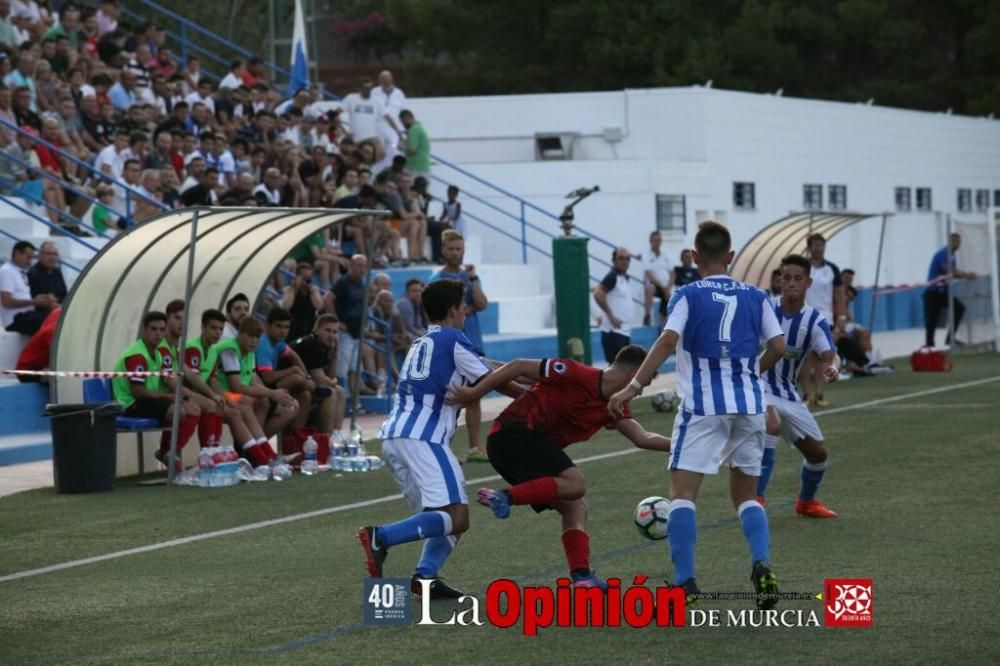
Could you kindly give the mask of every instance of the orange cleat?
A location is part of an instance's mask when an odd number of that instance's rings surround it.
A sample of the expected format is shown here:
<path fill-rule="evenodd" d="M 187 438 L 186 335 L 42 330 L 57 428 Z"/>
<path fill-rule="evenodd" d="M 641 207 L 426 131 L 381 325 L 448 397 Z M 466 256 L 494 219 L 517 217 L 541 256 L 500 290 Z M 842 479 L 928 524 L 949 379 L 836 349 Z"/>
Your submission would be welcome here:
<path fill-rule="evenodd" d="M 816 500 L 804 500 L 798 499 L 795 505 L 795 512 L 800 515 L 816 518 L 835 518 L 839 515 L 820 502 Z"/>
<path fill-rule="evenodd" d="M 762 496 L 758 496 L 757 495 L 756 500 L 762 507 L 766 507 L 767 503 L 766 497 Z"/>

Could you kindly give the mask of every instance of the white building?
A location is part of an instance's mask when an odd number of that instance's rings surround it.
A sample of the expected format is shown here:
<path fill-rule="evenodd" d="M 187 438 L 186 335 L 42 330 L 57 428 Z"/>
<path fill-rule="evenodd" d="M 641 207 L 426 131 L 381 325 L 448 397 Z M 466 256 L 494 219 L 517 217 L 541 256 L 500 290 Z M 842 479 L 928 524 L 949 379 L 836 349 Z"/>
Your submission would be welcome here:
<path fill-rule="evenodd" d="M 962 219 L 984 219 L 988 207 L 1000 202 L 1000 122 L 988 119 L 692 87 L 592 93 L 412 99 L 409 106 L 431 135 L 433 153 L 556 215 L 566 203 L 565 194 L 582 186 L 600 185 L 601 191 L 576 208 L 576 223 L 587 231 L 643 254 L 649 233 L 657 227 L 658 196 L 666 250 L 671 256 L 690 245 L 699 220 L 715 218 L 730 226 L 737 249 L 763 227 L 793 211 L 816 209 L 890 214 L 880 282 L 887 285 L 923 282 L 932 253 L 944 243 L 943 213 Z M 874 219 L 841 234 L 828 246 L 827 257 L 842 267 L 856 268 L 858 284 L 873 283 L 880 224 Z M 462 186 L 466 210 L 520 238 L 520 223 L 473 201 L 474 194 L 520 218 L 520 203 L 439 164 L 433 174 Z M 483 249 L 485 261 L 521 260 L 521 244 L 494 232 L 485 231 Z M 542 161 L 536 154 L 536 133 L 567 133 L 571 159 Z M 558 234 L 557 222 L 528 207 L 528 221 Z M 551 240 L 528 229 L 527 239 L 548 251 Z M 610 249 L 592 241 L 591 254 L 610 258 Z M 529 252 L 529 261 L 551 265 L 537 253 Z M 594 262 L 591 273 L 598 276 L 608 270 Z M 469 221 L 472 235 L 482 226 Z"/>

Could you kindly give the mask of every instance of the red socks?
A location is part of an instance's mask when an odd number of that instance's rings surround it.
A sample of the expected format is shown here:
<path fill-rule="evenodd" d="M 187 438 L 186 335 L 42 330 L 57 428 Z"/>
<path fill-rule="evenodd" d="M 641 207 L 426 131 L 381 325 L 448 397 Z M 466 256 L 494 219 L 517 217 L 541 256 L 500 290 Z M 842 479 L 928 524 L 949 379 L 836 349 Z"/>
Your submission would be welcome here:
<path fill-rule="evenodd" d="M 589 541 L 589 535 L 582 530 L 574 528 L 565 531 L 562 535 L 562 541 L 570 571 L 585 570 L 590 570 L 589 557 L 590 552 Z"/>
<path fill-rule="evenodd" d="M 555 502 L 558 498 L 558 487 L 555 477 L 543 477 L 513 486 L 508 489 L 511 499 L 511 503 L 515 505 L 534 504 L 546 505 Z"/>
<path fill-rule="evenodd" d="M 242 447 L 244 456 L 249 460 L 254 467 L 268 464 L 277 457 L 275 452 L 267 441 L 259 442 L 249 442 Z"/>
<path fill-rule="evenodd" d="M 221 440 L 223 425 L 223 419 L 221 415 L 207 412 L 202 412 L 198 426 L 198 434 L 200 446 L 203 447 L 218 446 Z"/>
<path fill-rule="evenodd" d="M 199 427 L 199 417 L 193 416 L 188 416 L 181 419 L 179 429 L 177 440 L 177 450 L 180 452 Z M 169 452 L 171 436 L 169 430 L 161 432 L 160 450 L 164 452 Z"/>

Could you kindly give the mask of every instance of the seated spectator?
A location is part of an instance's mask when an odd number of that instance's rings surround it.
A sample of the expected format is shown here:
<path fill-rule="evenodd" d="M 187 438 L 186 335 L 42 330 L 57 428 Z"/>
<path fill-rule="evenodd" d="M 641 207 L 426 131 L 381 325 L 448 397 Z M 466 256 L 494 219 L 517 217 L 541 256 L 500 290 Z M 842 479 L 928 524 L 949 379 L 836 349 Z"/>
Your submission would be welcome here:
<path fill-rule="evenodd" d="M 148 372 L 156 373 L 163 369 L 163 358 L 158 348 L 166 333 L 166 316 L 163 312 L 149 311 L 143 317 L 141 338 L 121 352 L 113 370 L 122 373 L 136 373 L 129 376 L 116 377 L 111 381 L 114 397 L 123 407 L 127 416 L 153 419 L 167 427 L 172 421 L 174 410 L 174 395 L 162 389 L 159 376 L 138 374 Z M 179 431 L 177 435 L 177 458 L 173 465 L 180 472 L 183 468 L 180 458 L 180 452 L 197 430 L 200 419 L 200 410 L 195 403 L 182 402 Z M 169 465 L 170 439 L 166 438 L 155 455 L 162 464 Z"/>
<path fill-rule="evenodd" d="M 181 200 L 186 207 L 197 206 L 210 206 L 217 205 L 218 201 L 218 196 L 215 189 L 218 185 L 219 170 L 214 167 L 206 167 L 198 184 L 183 191 L 181 195 Z"/>
<path fill-rule="evenodd" d="M 34 371 L 48 370 L 50 365 L 50 354 L 55 331 L 58 325 L 62 307 L 57 306 L 50 311 L 38 332 L 33 335 L 25 347 L 21 350 L 16 363 L 16 370 Z M 16 375 L 19 381 L 25 383 L 48 383 L 49 377 L 34 375 Z"/>
<path fill-rule="evenodd" d="M 406 283 L 406 291 L 404 296 L 396 302 L 396 308 L 400 315 L 406 331 L 414 339 L 425 334 L 428 326 L 428 320 L 422 306 L 421 295 L 425 284 L 417 278 L 411 278 Z"/>
<path fill-rule="evenodd" d="M 3 153 L 13 159 L 0 158 L 0 178 L 4 193 L 23 198 L 37 204 L 45 200 L 45 184 L 39 174 L 40 168 L 39 159 L 34 149 L 34 144 L 32 137 L 35 133 L 34 129 L 28 126 L 21 126 L 22 133 L 17 133 L 14 140 L 3 149 Z"/>
<path fill-rule="evenodd" d="M 265 331 L 256 350 L 256 370 L 263 384 L 269 388 L 286 390 L 298 403 L 297 415 L 292 425 L 296 427 L 302 427 L 306 424 L 313 395 L 316 391 L 316 385 L 311 379 L 302 361 L 286 342 L 290 326 L 290 314 L 282 308 L 274 307 L 269 311 Z"/>
<path fill-rule="evenodd" d="M 27 274 L 32 297 L 47 294 L 51 295 L 57 303 L 62 304 L 67 294 L 66 283 L 60 267 L 60 256 L 58 248 L 53 241 L 44 241 L 39 248 L 38 261 L 29 269 Z"/>
<path fill-rule="evenodd" d="M 115 196 L 115 190 L 111 185 L 97 185 L 96 192 L 97 203 L 93 203 L 82 219 L 83 223 L 93 228 L 101 234 L 112 238 L 125 228 L 124 223 L 112 210 Z"/>
<path fill-rule="evenodd" d="M 681 265 L 674 267 L 670 288 L 675 289 L 699 280 L 700 278 L 697 267 L 694 264 L 693 255 L 691 249 L 685 249 L 680 253 Z"/>
<path fill-rule="evenodd" d="M 379 292 L 386 290 L 391 291 L 391 277 L 386 273 L 380 272 L 373 275 L 368 287 L 367 302 L 369 306 L 373 305 Z"/>
<path fill-rule="evenodd" d="M 0 267 L 0 320 L 5 330 L 31 336 L 39 330 L 49 311 L 59 304 L 53 294 L 42 294 L 32 297 L 29 284 L 28 271 L 34 258 L 35 248 L 29 241 L 18 241 L 12 248 L 11 260 Z"/>
<path fill-rule="evenodd" d="M 247 316 L 240 322 L 237 337 L 228 339 L 224 338 L 209 349 L 207 359 L 201 370 L 202 378 L 223 391 L 232 404 L 252 399 L 258 423 L 262 423 L 266 438 L 276 435 L 294 420 L 298 411 L 298 403 L 285 389 L 269 389 L 255 372 L 256 362 L 255 352 L 263 332 L 261 323 L 255 317 Z M 255 465 L 267 464 L 276 457 L 266 439 L 262 442 L 258 441 L 248 450 L 244 447 L 243 454 Z"/>
<path fill-rule="evenodd" d="M 337 354 L 337 335 L 338 321 L 334 315 L 324 314 L 317 319 L 312 332 L 295 340 L 292 344 L 292 349 L 301 359 L 317 388 L 327 387 L 332 393 L 331 397 L 320 402 L 316 416 L 316 426 L 320 432 L 331 433 L 333 443 L 342 443 L 345 438 L 341 431 L 343 425 L 346 406 L 346 393 L 337 380 L 336 358 Z"/>
<path fill-rule="evenodd" d="M 280 206 L 282 197 L 282 187 L 283 177 L 279 169 L 272 167 L 266 170 L 264 174 L 263 181 L 253 191 L 253 195 L 257 198 L 258 202 L 261 206 Z"/>
<path fill-rule="evenodd" d="M 222 335 L 223 340 L 237 337 L 240 324 L 245 317 L 250 313 L 250 305 L 248 297 L 242 293 L 238 293 L 229 299 L 225 304 L 226 310 L 226 321 Z"/>

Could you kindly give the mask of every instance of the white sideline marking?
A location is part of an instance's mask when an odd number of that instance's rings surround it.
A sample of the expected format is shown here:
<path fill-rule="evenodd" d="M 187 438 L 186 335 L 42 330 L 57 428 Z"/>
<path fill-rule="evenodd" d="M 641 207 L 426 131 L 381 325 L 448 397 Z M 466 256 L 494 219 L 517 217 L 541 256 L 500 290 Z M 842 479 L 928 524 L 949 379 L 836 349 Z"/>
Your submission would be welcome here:
<path fill-rule="evenodd" d="M 403 499 L 403 494 L 395 494 L 308 512 L 180 538 L 129 549 L 0 576 L 0 583 L 40 575 L 91 564 L 183 545 L 213 538 L 231 535 L 320 516 L 338 513 Z M 816 418 L 902 400 L 975 386 L 1000 380 L 999 376 L 895 396 L 822 411 L 815 414 Z M 641 449 L 630 448 L 582 458 L 574 462 L 579 464 L 631 454 Z M 465 481 L 467 486 L 500 479 L 500 475 L 491 475 Z"/>

